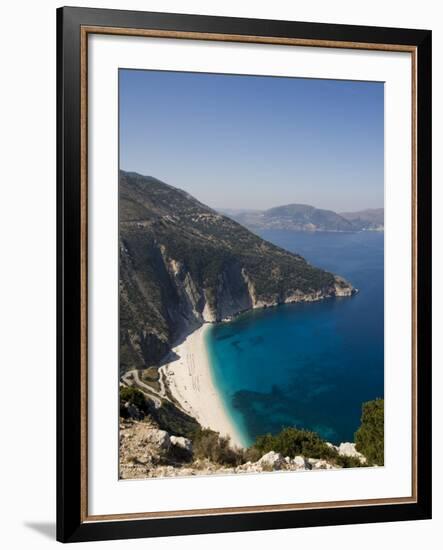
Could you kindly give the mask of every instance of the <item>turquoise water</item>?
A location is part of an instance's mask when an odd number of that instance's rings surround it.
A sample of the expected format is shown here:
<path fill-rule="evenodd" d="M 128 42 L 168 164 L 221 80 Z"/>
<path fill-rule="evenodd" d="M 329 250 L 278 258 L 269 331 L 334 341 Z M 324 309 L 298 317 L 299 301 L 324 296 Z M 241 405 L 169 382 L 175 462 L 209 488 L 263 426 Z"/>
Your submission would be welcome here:
<path fill-rule="evenodd" d="M 346 277 L 361 292 L 350 298 L 336 298 L 314 303 L 285 305 L 246 313 L 229 323 L 214 325 L 207 333 L 207 345 L 215 380 L 226 406 L 242 437 L 245 445 L 251 444 L 257 435 L 277 432 L 287 425 L 314 430 L 331 442 L 351 441 L 360 422 L 362 402 L 383 396 L 384 392 L 384 293 L 383 278 L 384 234 L 374 232 L 348 233 L 302 233 L 278 230 L 260 232 L 260 236 L 288 250 L 300 253 L 311 263 Z"/>

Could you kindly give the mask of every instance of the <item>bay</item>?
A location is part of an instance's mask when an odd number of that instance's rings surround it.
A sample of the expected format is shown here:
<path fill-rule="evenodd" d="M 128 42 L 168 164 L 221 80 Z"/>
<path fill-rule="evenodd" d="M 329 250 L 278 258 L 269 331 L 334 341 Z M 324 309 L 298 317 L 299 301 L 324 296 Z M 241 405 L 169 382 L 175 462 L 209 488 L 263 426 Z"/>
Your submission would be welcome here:
<path fill-rule="evenodd" d="M 214 325 L 207 333 L 207 346 L 215 382 L 230 415 L 242 436 L 245 445 L 251 445 L 258 435 L 276 433 L 288 425 L 313 430 L 332 443 L 352 440 L 360 422 L 362 402 L 384 396 L 384 234 L 380 232 L 336 233 L 313 233 L 278 230 L 260 231 L 261 237 L 289 251 L 299 253 L 312 264 L 343 276 L 359 289 L 359 293 L 351 298 L 334 298 L 314 303 L 291 304 L 248 312 L 230 322 Z"/>

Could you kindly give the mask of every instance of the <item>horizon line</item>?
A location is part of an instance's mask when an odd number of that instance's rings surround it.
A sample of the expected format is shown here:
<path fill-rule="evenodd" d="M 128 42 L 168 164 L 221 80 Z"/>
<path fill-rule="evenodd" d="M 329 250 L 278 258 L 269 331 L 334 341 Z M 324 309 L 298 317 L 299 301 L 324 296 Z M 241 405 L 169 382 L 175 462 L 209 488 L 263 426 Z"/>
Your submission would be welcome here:
<path fill-rule="evenodd" d="M 225 210 L 240 212 L 240 211 L 259 212 L 263 212 L 271 209 L 294 205 L 310 207 L 319 210 L 329 211 L 339 215 L 342 214 L 355 213 L 374 210 L 384 210 L 384 206 L 360 208 L 353 210 L 338 210 L 330 208 L 319 207 L 303 202 L 286 202 L 288 203 L 279 204 L 265 208 L 235 207 L 231 207 L 211 206 L 205 203 L 201 203 L 214 210 L 219 212 Z M 156 180 L 165 185 L 172 187 L 190 195 L 195 199 L 201 202 L 200 199 L 188 191 L 180 187 L 171 184 L 157 177 L 150 174 L 143 174 L 137 171 L 124 169 L 119 167 L 119 172 L 124 172 L 130 174 L 134 174 L 146 178 L 151 178 Z"/>

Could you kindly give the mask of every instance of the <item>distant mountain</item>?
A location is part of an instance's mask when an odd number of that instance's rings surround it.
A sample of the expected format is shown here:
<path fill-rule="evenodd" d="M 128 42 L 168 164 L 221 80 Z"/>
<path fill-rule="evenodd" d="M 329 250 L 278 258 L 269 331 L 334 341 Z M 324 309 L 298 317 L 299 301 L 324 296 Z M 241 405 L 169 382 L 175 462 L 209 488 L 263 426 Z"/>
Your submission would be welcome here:
<path fill-rule="evenodd" d="M 384 230 L 384 208 L 379 208 L 377 209 L 368 209 L 360 211 L 354 212 L 341 213 L 340 215 L 344 218 L 351 222 L 354 227 L 359 230 Z"/>
<path fill-rule="evenodd" d="M 383 209 L 369 210 L 353 213 L 339 214 L 330 210 L 319 209 L 309 205 L 299 204 L 290 204 L 265 210 L 225 210 L 224 213 L 239 223 L 254 231 L 265 229 L 281 229 L 299 231 L 324 231 L 343 232 L 367 230 L 383 230 Z"/>
<path fill-rule="evenodd" d="M 258 237 L 238 223 L 214 211 L 183 191 L 166 184 L 154 178 L 121 171 L 119 184 L 120 306 L 120 365 L 122 371 L 158 365 L 179 339 L 193 331 L 204 322 L 214 322 L 229 318 L 245 310 L 291 302 L 319 300 L 331 296 L 350 296 L 354 291 L 352 286 L 342 278 L 312 266 L 303 257 L 288 252 Z"/>

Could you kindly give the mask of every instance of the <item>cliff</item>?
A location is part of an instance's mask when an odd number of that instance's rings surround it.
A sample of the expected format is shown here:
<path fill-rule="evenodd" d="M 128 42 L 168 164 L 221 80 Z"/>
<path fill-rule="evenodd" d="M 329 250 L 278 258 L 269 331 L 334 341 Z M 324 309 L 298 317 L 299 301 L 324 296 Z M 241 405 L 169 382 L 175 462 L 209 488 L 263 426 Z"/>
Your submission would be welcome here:
<path fill-rule="evenodd" d="M 288 252 L 258 237 L 238 223 L 214 211 L 183 191 L 153 178 L 121 171 L 120 176 L 119 198 L 120 293 L 120 365 L 122 373 L 131 368 L 145 368 L 159 363 L 171 349 L 172 345 L 206 321 L 214 322 L 229 318 L 249 309 L 299 301 L 313 301 L 333 296 L 350 296 L 354 291 L 353 287 L 344 279 L 310 265 L 303 257 Z"/>

